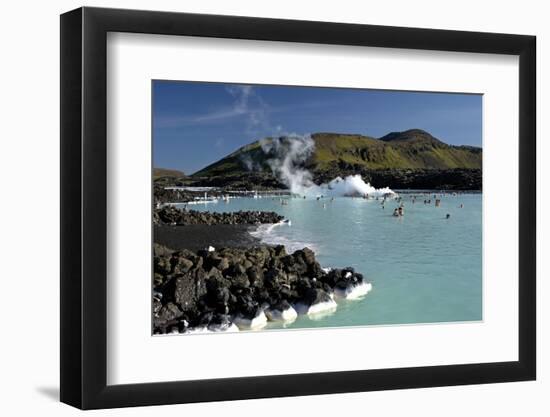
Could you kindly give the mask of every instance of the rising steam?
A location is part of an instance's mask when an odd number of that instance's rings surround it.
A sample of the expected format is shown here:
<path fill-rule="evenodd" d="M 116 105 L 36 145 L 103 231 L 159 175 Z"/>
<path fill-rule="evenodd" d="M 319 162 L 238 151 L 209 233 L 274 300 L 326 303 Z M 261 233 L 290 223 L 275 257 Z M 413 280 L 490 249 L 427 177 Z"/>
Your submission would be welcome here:
<path fill-rule="evenodd" d="M 341 196 L 361 196 L 378 197 L 391 196 L 396 195 L 394 191 L 387 187 L 379 188 L 372 187 L 369 183 L 365 183 L 361 176 L 362 175 L 351 175 L 344 178 L 338 177 L 328 183 L 317 187 L 315 191 L 316 195 Z"/>
<path fill-rule="evenodd" d="M 275 176 L 294 193 L 301 194 L 305 194 L 307 189 L 314 186 L 311 173 L 307 170 L 303 168 L 303 163 L 310 157 L 314 150 L 315 144 L 310 135 L 301 135 L 291 134 L 283 137 L 261 140 L 260 144 L 264 153 L 270 156 L 267 162 Z"/>
<path fill-rule="evenodd" d="M 396 194 L 387 187 L 379 189 L 372 187 L 369 183 L 365 183 L 360 175 L 350 175 L 345 178 L 337 177 L 327 184 L 317 185 L 313 182 L 311 172 L 304 168 L 304 164 L 312 154 L 315 148 L 315 141 L 308 135 L 289 134 L 283 137 L 266 139 L 259 142 L 265 154 L 269 156 L 267 162 L 273 172 L 279 180 L 289 188 L 292 193 L 296 194 L 312 196 L 358 196 L 381 197 Z"/>
<path fill-rule="evenodd" d="M 315 150 L 315 143 L 310 135 L 288 134 L 284 133 L 281 125 L 274 126 L 269 118 L 270 108 L 253 86 L 236 84 L 227 87 L 227 92 L 235 99 L 231 109 L 200 118 L 203 120 L 211 120 L 215 118 L 239 116 L 244 117 L 247 135 L 252 136 L 264 132 L 275 132 L 274 138 L 260 140 L 261 149 L 267 156 L 267 163 L 276 177 L 295 194 L 317 196 L 362 196 L 379 197 L 395 194 L 390 188 L 377 189 L 364 182 L 360 175 L 352 175 L 345 178 L 337 177 L 327 184 L 317 185 L 313 182 L 312 174 L 304 167 L 305 163 Z M 261 171 L 263 167 L 249 154 L 244 153 L 240 157 L 242 164 L 250 171 Z"/>

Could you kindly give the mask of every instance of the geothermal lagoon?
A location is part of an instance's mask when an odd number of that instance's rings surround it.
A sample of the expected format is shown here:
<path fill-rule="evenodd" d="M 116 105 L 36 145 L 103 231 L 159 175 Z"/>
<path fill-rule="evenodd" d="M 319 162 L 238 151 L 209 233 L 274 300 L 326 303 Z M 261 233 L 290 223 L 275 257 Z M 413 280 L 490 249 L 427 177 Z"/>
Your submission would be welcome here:
<path fill-rule="evenodd" d="M 342 197 L 327 198 L 305 197 L 281 197 L 263 196 L 222 199 L 192 205 L 192 210 L 213 212 L 274 211 L 291 222 L 257 226 L 250 234 L 266 244 L 285 246 L 288 252 L 307 247 L 313 250 L 323 268 L 342 268 L 350 266 L 364 275 L 366 281 L 372 284 L 372 289 L 365 296 L 352 300 L 337 300 L 338 308 L 334 311 L 316 318 L 301 314 L 293 323 L 269 322 L 266 328 L 303 328 L 473 321 L 482 319 L 482 193 L 443 193 L 432 192 L 398 193 L 402 200 L 388 199 L 382 205 L 382 199 Z M 402 217 L 393 217 L 393 210 L 402 203 L 406 212 Z M 435 198 L 441 201 L 439 207 L 435 207 Z M 424 204 L 424 200 L 431 200 L 430 204 Z M 182 209 L 184 204 L 175 204 Z"/>
<path fill-rule="evenodd" d="M 153 248 L 152 334 L 184 334 L 236 331 L 280 330 L 483 321 L 482 286 L 482 204 L 483 200 L 482 95 L 471 94 L 170 81 L 153 82 Z"/>

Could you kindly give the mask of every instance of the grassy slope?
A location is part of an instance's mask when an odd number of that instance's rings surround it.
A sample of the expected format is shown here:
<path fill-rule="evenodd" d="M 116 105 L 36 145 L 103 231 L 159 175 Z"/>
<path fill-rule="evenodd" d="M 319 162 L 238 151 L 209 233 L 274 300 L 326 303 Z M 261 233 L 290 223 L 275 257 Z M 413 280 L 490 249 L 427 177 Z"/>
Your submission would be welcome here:
<path fill-rule="evenodd" d="M 184 172 L 176 170 L 171 169 L 159 168 L 153 168 L 153 178 L 155 179 L 163 177 L 174 177 L 178 178 L 185 177 L 185 176 Z"/>
<path fill-rule="evenodd" d="M 315 142 L 315 152 L 307 163 L 308 168 L 319 171 L 323 171 L 334 165 L 343 163 L 361 166 L 370 169 L 393 169 L 397 168 L 414 169 L 428 169 L 481 168 L 482 158 L 482 153 L 480 148 L 447 145 L 423 131 L 416 129 L 403 132 L 395 132 L 378 139 L 367 136 L 331 133 L 319 133 L 312 135 Z M 254 161 L 257 170 L 269 170 L 266 161 L 266 157 L 257 141 L 241 148 L 228 156 L 196 173 L 192 176 L 205 176 L 234 174 L 246 172 L 243 160 Z"/>

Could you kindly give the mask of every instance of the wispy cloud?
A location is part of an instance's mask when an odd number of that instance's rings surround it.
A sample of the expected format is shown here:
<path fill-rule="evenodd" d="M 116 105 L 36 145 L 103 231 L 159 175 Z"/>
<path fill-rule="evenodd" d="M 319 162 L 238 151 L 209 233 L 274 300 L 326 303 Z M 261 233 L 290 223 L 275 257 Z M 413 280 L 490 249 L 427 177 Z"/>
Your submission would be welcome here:
<path fill-rule="evenodd" d="M 188 115 L 162 116 L 156 119 L 156 126 L 160 128 L 170 128 L 197 125 L 210 123 L 223 122 L 233 118 L 244 118 L 246 124 L 247 130 L 253 130 L 257 128 L 262 128 L 266 126 L 268 118 L 269 107 L 255 91 L 253 87 L 248 85 L 232 85 L 225 88 L 227 93 L 233 97 L 233 103 L 229 106 L 222 107 L 213 111 L 200 114 Z"/>
<path fill-rule="evenodd" d="M 222 138 L 218 138 L 217 140 L 216 138 L 215 144 L 214 144 L 217 149 L 219 149 L 223 148 L 225 144 L 225 140 Z"/>
<path fill-rule="evenodd" d="M 248 85 L 230 85 L 226 87 L 226 91 L 235 98 L 232 109 L 238 112 L 247 112 L 249 109 L 249 103 L 250 99 L 255 93 L 252 86 Z"/>
<path fill-rule="evenodd" d="M 282 106 L 273 106 L 265 101 L 256 87 L 249 85 L 226 85 L 225 91 L 229 97 L 230 104 L 210 111 L 198 114 L 180 115 L 170 115 L 160 116 L 155 119 L 155 128 L 178 128 L 209 125 L 214 124 L 233 123 L 232 119 L 241 123 L 242 133 L 245 139 L 250 140 L 268 136 L 286 135 L 290 133 L 278 122 L 274 116 L 290 112 L 294 113 L 308 109 L 318 109 L 330 107 L 338 107 L 338 103 L 333 100 L 314 100 L 297 103 L 289 103 Z"/>
<path fill-rule="evenodd" d="M 161 116 L 156 119 L 156 125 L 160 128 L 170 128 L 184 126 L 189 126 L 214 122 L 222 121 L 244 115 L 244 111 L 233 108 L 224 108 L 208 113 L 186 116 Z"/>
<path fill-rule="evenodd" d="M 270 133 L 272 129 L 271 126 L 269 114 L 271 110 L 270 106 L 266 103 L 253 87 L 248 85 L 237 85 L 233 86 L 229 86 L 225 89 L 234 97 L 233 111 L 238 112 L 244 116 L 245 126 L 245 133 L 251 137 L 263 134 Z"/>

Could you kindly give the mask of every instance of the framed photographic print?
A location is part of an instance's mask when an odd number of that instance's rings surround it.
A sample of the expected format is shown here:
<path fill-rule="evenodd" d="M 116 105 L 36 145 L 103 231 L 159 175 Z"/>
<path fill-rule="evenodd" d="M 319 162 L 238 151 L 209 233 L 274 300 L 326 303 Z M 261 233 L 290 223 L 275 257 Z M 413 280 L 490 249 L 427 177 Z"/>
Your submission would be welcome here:
<path fill-rule="evenodd" d="M 61 15 L 61 401 L 85 409 L 531 380 L 536 376 L 535 173 L 535 38 L 531 36 L 144 11 L 82 8 Z"/>

